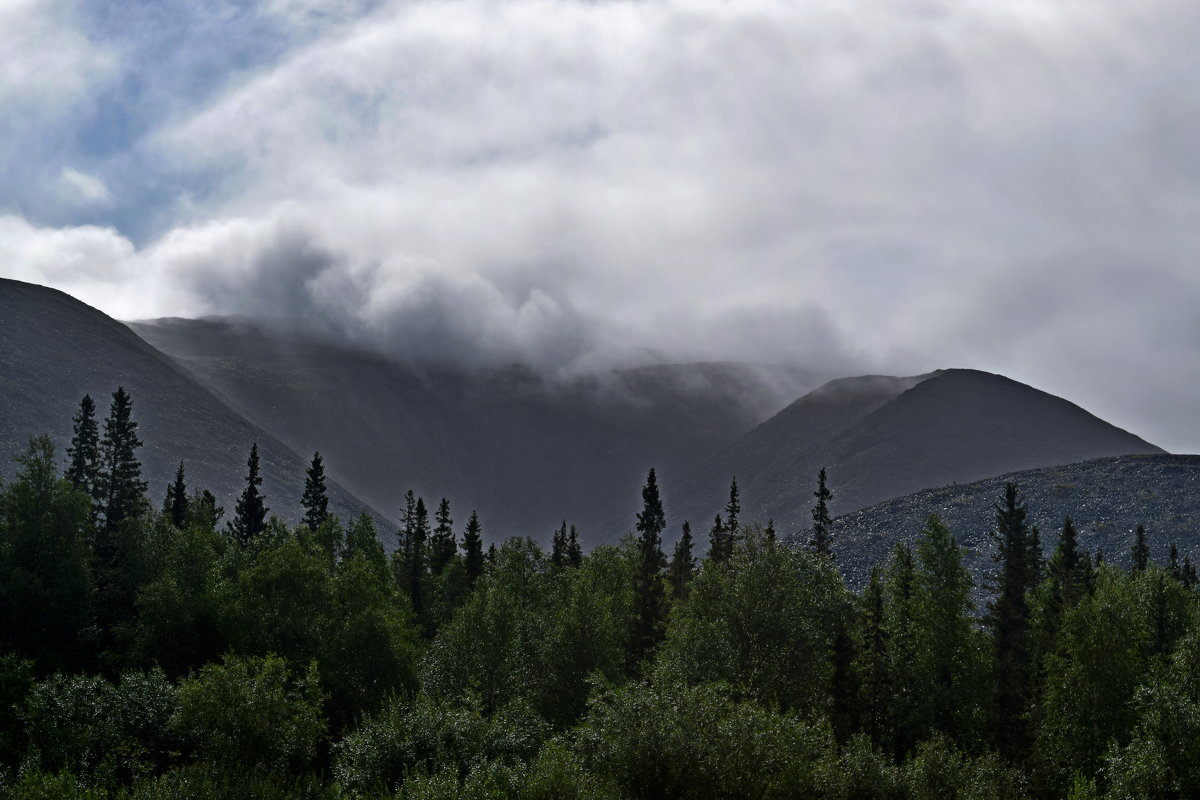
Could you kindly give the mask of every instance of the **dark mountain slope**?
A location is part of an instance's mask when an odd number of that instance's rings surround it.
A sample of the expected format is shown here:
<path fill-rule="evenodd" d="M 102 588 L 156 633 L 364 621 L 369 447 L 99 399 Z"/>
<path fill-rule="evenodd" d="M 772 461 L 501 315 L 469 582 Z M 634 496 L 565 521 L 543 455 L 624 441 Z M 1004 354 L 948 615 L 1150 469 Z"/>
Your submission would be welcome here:
<path fill-rule="evenodd" d="M 852 585 L 859 588 L 866 583 L 871 565 L 883 562 L 898 541 L 912 544 L 930 513 L 937 513 L 968 550 L 968 562 L 977 580 L 992 567 L 991 556 L 995 549 L 988 536 L 995 526 L 995 504 L 1000 501 L 1006 481 L 1015 481 L 1027 502 L 1030 524 L 1038 526 L 1047 557 L 1053 551 L 1064 517 L 1070 514 L 1079 532 L 1080 547 L 1090 551 L 1102 548 L 1108 561 L 1128 565 L 1135 526 L 1146 525 L 1152 558 L 1165 565 L 1170 544 L 1178 543 L 1181 560 L 1185 554 L 1200 563 L 1200 455 L 1141 455 L 1095 459 L 1079 463 L 1014 472 L 970 483 L 927 490 L 881 502 L 835 519 L 834 547 L 837 561 Z"/>
<path fill-rule="evenodd" d="M 814 382 L 808 375 L 794 369 L 733 364 L 691 364 L 646 367 L 551 381 L 523 368 L 464 371 L 402 365 L 371 354 L 232 321 L 170 319 L 132 325 L 149 342 L 175 358 L 236 409 L 301 452 L 320 448 L 331 474 L 376 506 L 396 512 L 408 487 L 431 501 L 447 496 L 460 523 L 472 507 L 478 510 L 489 538 L 518 534 L 546 540 L 564 517 L 579 525 L 581 537 L 590 545 L 614 540 L 632 527 L 647 469 L 656 467 L 667 498 L 685 472 L 769 416 Z"/>
<path fill-rule="evenodd" d="M 10 456 L 24 449 L 31 435 L 50 434 L 64 463 L 72 428 L 72 417 L 86 392 L 96 401 L 98 419 L 107 417 L 112 392 L 122 384 L 132 396 L 140 436 L 146 445 L 139 452 L 152 503 L 160 504 L 180 458 L 184 461 L 189 487 L 213 490 L 230 516 L 243 485 L 250 443 L 259 443 L 267 502 L 272 512 L 292 520 L 297 520 L 307 461 L 271 435 L 226 406 L 195 378 L 117 321 L 57 290 L 0 278 L 0 474 L 11 475 L 15 468 Z M 331 500 L 340 515 L 357 514 L 366 505 L 337 484 L 331 486 Z"/>
<path fill-rule="evenodd" d="M 684 508 L 695 519 L 711 520 L 726 495 L 729 476 L 737 474 L 744 497 L 745 519 L 773 519 L 783 532 L 809 527 L 816 473 L 825 466 L 834 492 L 832 511 L 842 513 L 931 486 L 968 482 L 1005 472 L 1068 463 L 1105 456 L 1164 451 L 1092 415 L 1068 401 L 998 375 L 957 368 L 905 379 L 870 377 L 836 381 L 804 397 L 712 459 L 689 486 Z"/>

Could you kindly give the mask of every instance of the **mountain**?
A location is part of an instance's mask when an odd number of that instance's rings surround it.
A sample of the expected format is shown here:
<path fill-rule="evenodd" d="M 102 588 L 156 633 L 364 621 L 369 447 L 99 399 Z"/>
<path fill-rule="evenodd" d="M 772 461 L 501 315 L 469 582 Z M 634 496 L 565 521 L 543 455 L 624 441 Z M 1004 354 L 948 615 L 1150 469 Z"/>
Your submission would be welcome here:
<path fill-rule="evenodd" d="M 1077 463 L 1014 472 L 970 483 L 925 490 L 878 503 L 834 519 L 834 548 L 838 562 L 852 587 L 861 588 L 867 581 L 872 564 L 883 564 L 897 542 L 913 544 L 930 513 L 937 513 L 967 550 L 967 562 L 978 582 L 991 569 L 994 546 L 988 536 L 995 528 L 995 509 L 1007 482 L 1015 482 L 1027 502 L 1029 523 L 1038 527 L 1047 558 L 1056 544 L 1064 517 L 1070 515 L 1078 531 L 1080 548 L 1094 553 L 1099 547 L 1111 563 L 1128 564 L 1136 525 L 1145 525 L 1153 559 L 1165 565 L 1171 543 L 1179 545 L 1180 559 L 1187 555 L 1200 564 L 1200 455 L 1140 455 L 1095 459 Z"/>
<path fill-rule="evenodd" d="M 12 280 L 0 279 L 0 440 L 0 475 L 12 475 L 16 468 L 10 456 L 24 450 L 31 435 L 50 434 L 64 463 L 72 431 L 72 419 L 85 392 L 96 401 L 98 420 L 106 419 L 113 390 L 122 385 L 130 392 L 143 446 L 139 452 L 152 503 L 161 503 L 179 461 L 184 460 L 188 487 L 211 489 L 231 517 L 247 471 L 246 463 L 251 443 L 258 442 L 264 480 L 262 488 L 271 511 L 293 521 L 298 520 L 307 459 L 230 408 L 178 364 L 143 341 L 126 326 L 59 291 Z M 356 515 L 368 505 L 335 482 L 329 486 L 332 509 L 341 516 Z"/>
<path fill-rule="evenodd" d="M 678 516 L 704 521 L 704 531 L 727 497 L 730 477 L 737 476 L 742 495 L 743 519 L 774 520 L 778 529 L 787 533 L 809 528 L 817 473 L 824 466 L 833 492 L 832 513 L 843 514 L 880 501 L 930 487 L 969 482 L 1004 473 L 1116 455 L 1163 453 L 1159 448 L 1096 417 L 1068 401 L 998 375 L 968 369 L 950 369 L 907 378 L 868 376 L 833 381 L 802 397 L 713 457 L 695 473 L 684 492 Z"/>
<path fill-rule="evenodd" d="M 546 541 L 564 518 L 579 526 L 580 538 L 589 545 L 613 541 L 632 529 L 646 472 L 654 466 L 667 496 L 691 469 L 767 418 L 817 382 L 811 374 L 794 368 L 722 363 L 664 365 L 600 372 L 567 378 L 550 378 L 520 367 L 471 370 L 397 363 L 375 354 L 270 329 L 246 321 L 165 319 L 131 324 L 142 338 L 174 359 L 240 413 L 301 453 L 320 449 L 330 473 L 374 506 L 396 514 L 409 488 L 432 503 L 446 496 L 460 525 L 472 508 L 477 509 L 489 539 L 524 534 Z"/>

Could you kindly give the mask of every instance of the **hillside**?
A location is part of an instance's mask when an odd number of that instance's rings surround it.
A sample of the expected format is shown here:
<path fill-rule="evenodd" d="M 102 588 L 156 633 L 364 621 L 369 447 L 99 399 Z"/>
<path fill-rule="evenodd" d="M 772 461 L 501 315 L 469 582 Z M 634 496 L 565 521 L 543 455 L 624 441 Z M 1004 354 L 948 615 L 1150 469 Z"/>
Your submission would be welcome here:
<path fill-rule="evenodd" d="M 743 519 L 775 520 L 778 530 L 789 532 L 808 527 L 817 471 L 825 466 L 833 492 L 832 512 L 843 514 L 880 501 L 935 486 L 968 482 L 1003 473 L 1117 455 L 1164 452 L 1160 449 L 1067 401 L 996 374 L 955 368 L 908 378 L 869 376 L 834 381 L 801 398 L 704 464 L 688 486 L 680 515 L 704 521 L 703 531 L 726 499 L 730 476 L 737 476 L 743 496 Z"/>
<path fill-rule="evenodd" d="M 579 527 L 581 539 L 589 546 L 617 539 L 632 528 L 647 470 L 655 466 L 667 498 L 682 485 L 682 475 L 784 406 L 816 381 L 808 374 L 792 368 L 720 363 L 649 366 L 553 380 L 519 367 L 471 371 L 400 364 L 371 353 L 265 329 L 240 321 L 170 319 L 131 324 L 140 337 L 174 358 L 236 410 L 302 453 L 319 448 L 331 473 L 373 505 L 395 514 L 409 488 L 431 501 L 447 496 L 460 523 L 472 507 L 478 510 L 489 539 L 528 534 L 545 542 L 564 517 Z"/>
<path fill-rule="evenodd" d="M 293 521 L 297 519 L 307 459 L 230 408 L 173 361 L 144 342 L 126 326 L 59 291 L 6 279 L 0 279 L 0 402 L 0 475 L 10 476 L 16 468 L 11 456 L 24 449 L 30 436 L 45 433 L 52 437 L 64 462 L 72 430 L 72 418 L 85 392 L 96 401 L 98 418 L 106 418 L 113 391 L 121 384 L 130 392 L 144 447 L 139 452 L 152 503 L 160 502 L 181 458 L 184 462 L 190 488 L 208 488 L 215 493 L 230 515 L 243 485 L 250 443 L 259 443 L 266 499 L 271 511 Z M 331 504 L 340 516 L 357 515 L 367 505 L 339 485 L 330 485 Z"/>
<path fill-rule="evenodd" d="M 1153 559 L 1165 565 L 1170 544 L 1177 543 L 1181 555 L 1200 563 L 1200 455 L 1141 455 L 1095 459 L 1077 463 L 1013 472 L 975 482 L 929 489 L 873 505 L 836 518 L 834 546 L 839 566 L 855 589 L 865 584 L 872 564 L 882 564 L 897 541 L 912 543 L 930 513 L 937 513 L 968 550 L 967 562 L 977 578 L 990 569 L 993 546 L 988 537 L 995 526 L 995 507 L 1007 482 L 1015 482 L 1028 503 L 1028 521 L 1039 528 L 1047 555 L 1053 550 L 1065 516 L 1070 515 L 1078 531 L 1080 547 L 1094 553 L 1099 547 L 1112 563 L 1128 564 L 1135 526 L 1145 525 Z"/>

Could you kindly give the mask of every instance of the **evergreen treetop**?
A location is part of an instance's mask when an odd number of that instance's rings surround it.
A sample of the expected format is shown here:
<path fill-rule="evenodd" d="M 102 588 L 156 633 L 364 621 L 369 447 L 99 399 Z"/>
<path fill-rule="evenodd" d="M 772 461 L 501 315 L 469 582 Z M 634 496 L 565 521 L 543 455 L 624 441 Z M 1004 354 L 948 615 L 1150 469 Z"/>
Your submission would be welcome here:
<path fill-rule="evenodd" d="M 568 567 L 577 568 L 582 565 L 582 551 L 575 525 L 571 524 L 567 538 L 566 560 Z"/>
<path fill-rule="evenodd" d="M 114 392 L 109 416 L 104 423 L 104 431 L 100 446 L 100 463 L 97 475 L 96 490 L 98 509 L 106 530 L 111 533 L 125 519 L 137 516 L 147 508 L 146 494 L 147 483 L 141 479 L 141 465 L 135 450 L 143 445 L 137 434 L 138 423 L 132 419 L 132 400 L 122 386 Z"/>
<path fill-rule="evenodd" d="M 480 523 L 476 511 L 472 509 L 463 537 L 464 564 L 469 586 L 473 588 L 483 570 L 483 563 L 484 557 Z"/>
<path fill-rule="evenodd" d="M 99 424 L 95 417 L 95 404 L 90 395 L 85 394 L 73 419 L 73 433 L 71 444 L 67 449 L 70 460 L 65 476 L 75 488 L 86 493 L 94 499 L 98 477 L 100 452 Z"/>
<path fill-rule="evenodd" d="M 727 503 L 724 509 L 725 513 L 725 524 L 728 531 L 736 537 L 739 525 L 738 518 L 741 510 L 739 489 L 735 476 L 731 480 L 729 496 Z"/>
<path fill-rule="evenodd" d="M 256 443 L 253 443 L 247 462 L 248 471 L 246 479 L 246 486 L 236 504 L 234 518 L 226 525 L 239 547 L 244 548 L 266 529 L 266 520 L 268 509 L 265 505 L 265 499 L 259 489 L 263 479 L 260 474 L 260 462 Z"/>
<path fill-rule="evenodd" d="M 832 557 L 832 522 L 828 509 L 828 502 L 832 497 L 832 492 L 827 488 L 826 479 L 826 468 L 821 468 L 818 477 L 818 487 L 814 494 L 817 499 L 817 503 L 812 510 L 812 535 L 808 543 L 809 549 L 816 553 Z"/>
<path fill-rule="evenodd" d="M 684 520 L 680 539 L 676 542 L 672 558 L 668 568 L 669 580 L 673 590 L 673 595 L 678 598 L 686 596 L 688 587 L 693 577 L 695 570 L 695 559 L 693 555 L 693 539 L 689 522 Z"/>
<path fill-rule="evenodd" d="M 456 540 L 452 527 L 453 522 L 451 515 L 449 502 L 447 498 L 441 498 L 435 517 L 435 525 L 431 539 L 430 568 L 433 575 L 440 575 L 451 560 L 455 557 L 457 548 Z"/>
<path fill-rule="evenodd" d="M 164 505 L 164 512 L 167 513 L 174 527 L 181 529 L 187 524 L 189 502 L 186 489 L 184 469 L 184 462 L 180 460 L 174 481 L 169 485 Z"/>
<path fill-rule="evenodd" d="M 306 473 L 305 485 L 301 503 L 304 513 L 302 522 L 313 532 L 329 517 L 328 509 L 329 501 L 323 462 L 318 450 L 313 456 Z"/>

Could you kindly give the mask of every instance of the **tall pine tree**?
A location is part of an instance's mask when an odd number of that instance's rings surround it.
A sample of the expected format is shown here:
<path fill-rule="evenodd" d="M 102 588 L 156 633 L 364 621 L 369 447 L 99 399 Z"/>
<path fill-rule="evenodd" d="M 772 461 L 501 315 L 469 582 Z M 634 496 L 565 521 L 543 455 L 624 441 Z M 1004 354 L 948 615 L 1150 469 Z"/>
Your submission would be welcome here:
<path fill-rule="evenodd" d="M 227 525 L 238 546 L 244 548 L 266 529 L 266 516 L 269 509 L 265 505 L 265 500 L 258 487 L 262 484 L 257 443 L 252 445 L 247 463 L 248 469 L 246 480 L 246 487 L 237 501 L 234 517 Z"/>
<path fill-rule="evenodd" d="M 180 460 L 174 481 L 169 484 L 164 504 L 164 511 L 168 516 L 173 526 L 180 530 L 187 524 L 189 502 L 185 483 L 184 462 Z"/>
<path fill-rule="evenodd" d="M 709 544 L 708 559 L 715 564 L 719 564 L 727 562 L 733 554 L 733 535 L 726 525 L 721 515 L 717 514 L 714 519 L 714 523 L 709 533 Z"/>
<path fill-rule="evenodd" d="M 657 484 L 654 468 L 649 471 L 646 483 L 642 490 L 643 510 L 637 514 L 637 562 L 635 567 L 633 591 L 633 627 L 630 644 L 631 671 L 650 653 L 662 637 L 665 621 L 665 596 L 662 573 L 666 563 L 661 547 L 661 534 L 666 526 L 666 519 Z"/>
<path fill-rule="evenodd" d="M 993 658 L 992 667 L 992 694 L 989 711 L 989 729 L 995 746 L 1008 757 L 1019 760 L 1027 753 L 1031 738 L 1030 715 L 1034 676 L 1032 666 L 1030 632 L 1030 612 L 1026 595 L 1038 584 L 1041 574 L 1041 554 L 1037 538 L 1026 522 L 1027 508 L 1014 483 L 1007 483 L 1002 503 L 996 505 L 996 529 L 991 536 L 998 546 L 995 558 L 999 566 L 996 582 L 996 596 L 989 609 L 986 622 L 992 633 Z"/>
<path fill-rule="evenodd" d="M 832 557 L 832 521 L 829 514 L 828 502 L 832 497 L 832 492 L 827 488 L 826 479 L 826 471 L 823 467 L 818 474 L 818 487 L 814 494 L 817 499 L 817 503 L 812 510 L 812 536 L 808 543 L 809 549 L 816 553 Z"/>
<path fill-rule="evenodd" d="M 457 547 L 456 540 L 452 527 L 453 521 L 451 517 L 449 502 L 447 498 L 442 498 L 435 516 L 435 525 L 430 542 L 430 567 L 432 574 L 439 575 L 443 572 L 447 564 L 456 556 Z"/>
<path fill-rule="evenodd" d="M 472 510 L 463 537 L 464 565 L 469 587 L 473 589 L 477 580 L 482 573 L 484 557 L 480 523 L 476 511 Z"/>
<path fill-rule="evenodd" d="M 693 555 L 693 541 L 689 521 L 683 521 L 681 537 L 675 545 L 672 559 L 668 569 L 669 579 L 672 586 L 674 597 L 681 598 L 685 597 L 695 570 L 695 559 Z"/>
<path fill-rule="evenodd" d="M 96 483 L 98 510 L 106 532 L 112 533 L 123 520 L 138 516 L 146 509 L 146 482 L 141 479 L 141 466 L 135 450 L 143 445 L 137 434 L 138 423 L 132 419 L 132 400 L 122 386 L 114 393 L 109 415 L 104 424 L 104 433 L 100 445 L 100 463 Z M 101 542 L 101 551 L 109 551 L 111 536 L 104 536 Z M 100 552 L 101 558 L 108 557 L 112 553 Z"/>
<path fill-rule="evenodd" d="M 568 532 L 568 528 L 566 520 L 564 519 L 559 529 L 554 532 L 552 537 L 551 558 L 551 563 L 554 567 L 559 568 L 565 567 L 567 562 Z"/>
<path fill-rule="evenodd" d="M 739 490 L 735 476 L 731 480 L 729 498 L 725 507 L 725 525 L 730 534 L 736 538 L 739 528 L 738 518 L 741 510 Z"/>
<path fill-rule="evenodd" d="M 100 463 L 100 448 L 99 425 L 95 417 L 95 404 L 90 395 L 85 394 L 80 403 L 80 407 L 73 419 L 73 433 L 71 444 L 67 450 L 70 460 L 65 477 L 76 489 L 86 493 L 95 501 Z"/>
<path fill-rule="evenodd" d="M 569 567 L 576 568 L 582 566 L 582 551 L 575 525 L 573 523 L 570 527 L 567 538 L 566 562 Z"/>
<path fill-rule="evenodd" d="M 312 531 L 316 531 L 329 516 L 328 509 L 329 501 L 322 458 L 319 452 L 315 452 L 307 470 L 304 490 L 301 502 L 304 513 L 302 522 Z"/>

